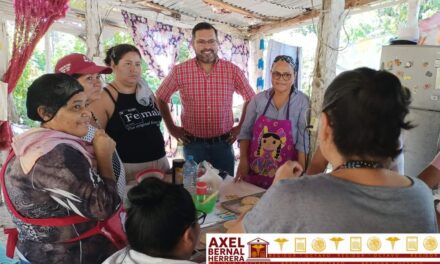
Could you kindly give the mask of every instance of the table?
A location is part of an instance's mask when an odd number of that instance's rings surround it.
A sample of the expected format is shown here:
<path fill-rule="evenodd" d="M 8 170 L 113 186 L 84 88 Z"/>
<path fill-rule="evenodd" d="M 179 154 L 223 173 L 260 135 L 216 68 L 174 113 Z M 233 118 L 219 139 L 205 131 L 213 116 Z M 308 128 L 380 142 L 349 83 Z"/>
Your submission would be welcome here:
<path fill-rule="evenodd" d="M 219 194 L 219 200 L 213 213 L 209 214 L 208 215 L 204 223 L 201 227 L 200 240 L 196 248 L 196 253 L 192 256 L 191 261 L 200 263 L 205 261 L 206 255 L 206 245 L 201 241 L 206 241 L 206 234 L 211 233 L 225 233 L 226 229 L 222 226 L 225 221 L 236 219 L 237 215 L 221 207 L 221 203 L 227 201 L 240 198 L 241 197 L 251 195 L 265 191 L 265 189 L 259 187 L 249 183 L 242 181 L 235 183 L 232 176 L 227 176 L 223 181 L 220 187 Z"/>

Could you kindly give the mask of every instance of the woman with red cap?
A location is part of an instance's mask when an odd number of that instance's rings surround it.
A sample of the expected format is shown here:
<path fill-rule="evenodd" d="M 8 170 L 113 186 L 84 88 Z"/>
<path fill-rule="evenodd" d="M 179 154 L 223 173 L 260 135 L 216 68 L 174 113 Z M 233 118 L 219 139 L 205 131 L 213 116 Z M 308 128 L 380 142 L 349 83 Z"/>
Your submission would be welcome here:
<path fill-rule="evenodd" d="M 103 85 L 101 77 L 101 74 L 112 74 L 112 69 L 108 67 L 96 65 L 93 61 L 83 54 L 76 53 L 72 53 L 60 59 L 55 66 L 55 73 L 65 73 L 75 78 L 82 85 L 89 104 L 100 99 Z M 117 180 L 118 192 L 123 199 L 125 196 L 125 171 L 119 156 L 115 150 L 113 157 L 113 171 Z M 96 117 L 93 111 L 91 111 L 91 120 L 87 135 L 82 138 L 88 142 L 93 143 L 94 136 L 97 130 L 101 130 L 104 132 L 100 122 Z"/>

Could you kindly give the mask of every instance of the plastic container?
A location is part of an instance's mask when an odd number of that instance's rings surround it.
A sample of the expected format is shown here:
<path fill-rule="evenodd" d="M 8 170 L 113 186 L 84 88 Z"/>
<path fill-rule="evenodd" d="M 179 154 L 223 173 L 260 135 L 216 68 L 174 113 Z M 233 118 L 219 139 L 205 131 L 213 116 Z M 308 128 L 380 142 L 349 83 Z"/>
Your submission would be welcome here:
<path fill-rule="evenodd" d="M 212 192 L 211 193 L 211 189 L 209 186 L 206 182 L 198 181 L 196 187 L 196 195 L 194 196 L 194 200 L 195 206 L 197 210 L 202 211 L 208 214 L 212 212 L 215 208 L 218 196 L 218 191 Z"/>
<path fill-rule="evenodd" d="M 200 203 L 203 203 L 207 197 L 208 191 L 208 186 L 206 182 L 202 182 L 198 181 L 196 185 L 196 201 Z"/>
<path fill-rule="evenodd" d="M 198 166 L 196 162 L 194 161 L 193 156 L 189 155 L 183 166 L 183 180 L 184 188 L 188 190 L 188 191 L 193 197 L 195 194 L 195 188 L 197 180 L 197 170 Z"/>
<path fill-rule="evenodd" d="M 216 205 L 218 197 L 218 191 L 208 195 L 207 195 L 203 202 L 199 202 L 196 197 L 195 201 L 195 206 L 197 210 L 202 211 L 208 214 L 212 212 L 213 212 L 214 209 Z"/>
<path fill-rule="evenodd" d="M 158 178 L 162 180 L 164 179 L 164 175 L 163 171 L 159 170 L 160 169 L 149 168 L 136 173 L 135 178 L 137 182 L 138 183 L 139 183 L 144 179 L 150 177 L 154 177 Z"/>

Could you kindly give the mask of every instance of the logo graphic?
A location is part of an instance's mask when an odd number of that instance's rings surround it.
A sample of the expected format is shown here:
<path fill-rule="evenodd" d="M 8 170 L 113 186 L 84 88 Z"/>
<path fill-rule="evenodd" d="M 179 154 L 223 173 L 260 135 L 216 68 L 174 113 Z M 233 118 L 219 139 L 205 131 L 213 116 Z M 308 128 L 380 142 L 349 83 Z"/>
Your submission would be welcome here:
<path fill-rule="evenodd" d="M 244 261 L 245 251 L 245 246 L 242 242 L 241 237 L 231 236 L 222 236 L 214 237 L 216 236 L 209 238 L 209 243 L 207 249 L 208 259 L 207 257 L 208 262 L 235 262 Z"/>
<path fill-rule="evenodd" d="M 92 62 L 85 56 L 83 56 L 84 63 L 85 62 Z"/>
<path fill-rule="evenodd" d="M 63 73 L 65 73 L 69 71 L 70 71 L 71 67 L 71 63 L 67 63 L 69 64 L 66 64 L 59 68 L 59 71 Z"/>
<path fill-rule="evenodd" d="M 274 241 L 278 243 L 280 247 L 280 251 L 283 251 L 283 246 L 285 242 L 287 242 L 289 241 L 285 238 L 278 238 L 274 240 Z"/>
<path fill-rule="evenodd" d="M 424 239 L 423 244 L 424 248 L 429 251 L 433 251 L 433 250 L 437 249 L 438 245 L 437 239 L 431 236 L 429 236 Z"/>
<path fill-rule="evenodd" d="M 257 239 L 252 240 L 247 243 L 249 247 L 249 257 L 253 259 L 257 259 L 256 258 L 260 260 L 265 259 L 267 259 L 268 249 L 269 242 L 266 241 L 260 238 L 255 238 Z"/>
<path fill-rule="evenodd" d="M 367 247 L 372 251 L 378 251 L 381 247 L 381 242 L 379 238 L 377 237 L 372 237 L 368 239 L 367 243 Z"/>
<path fill-rule="evenodd" d="M 394 250 L 395 244 L 396 242 L 400 240 L 398 237 L 389 237 L 385 240 L 390 241 L 392 249 Z"/>
<path fill-rule="evenodd" d="M 339 237 L 333 237 L 329 240 L 333 242 L 334 242 L 336 250 L 338 250 L 339 243 L 344 240 L 343 238 Z"/>
<path fill-rule="evenodd" d="M 350 237 L 350 251 L 361 251 L 362 247 L 362 238 L 360 237 Z"/>
<path fill-rule="evenodd" d="M 302 237 L 303 238 L 295 238 L 295 252 L 306 252 L 306 238 Z"/>
<path fill-rule="evenodd" d="M 313 250 L 315 250 L 317 252 L 323 252 L 321 251 L 325 250 L 326 246 L 325 240 L 321 238 L 317 238 L 312 241 L 312 246 Z"/>
<path fill-rule="evenodd" d="M 407 251 L 417 251 L 418 249 L 418 237 L 410 236 L 411 237 L 407 237 L 406 244 Z"/>

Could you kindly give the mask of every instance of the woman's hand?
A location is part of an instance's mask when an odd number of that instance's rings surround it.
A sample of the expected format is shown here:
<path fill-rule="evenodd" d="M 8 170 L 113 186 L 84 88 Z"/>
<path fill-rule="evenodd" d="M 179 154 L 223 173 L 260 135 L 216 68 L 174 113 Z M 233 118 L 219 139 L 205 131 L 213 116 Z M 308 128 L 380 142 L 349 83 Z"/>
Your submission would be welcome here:
<path fill-rule="evenodd" d="M 240 159 L 240 162 L 239 162 L 236 175 L 234 179 L 234 182 L 238 182 L 242 180 L 244 177 L 248 175 L 249 171 L 249 164 L 247 160 Z"/>
<path fill-rule="evenodd" d="M 274 184 L 280 180 L 285 179 L 290 179 L 297 178 L 302 174 L 303 170 L 302 166 L 296 161 L 293 161 L 289 160 L 280 167 L 276 172 L 273 184 Z"/>
<path fill-rule="evenodd" d="M 184 143 L 189 143 L 189 139 L 187 137 L 187 133 L 184 129 L 183 127 L 180 127 L 173 124 L 173 125 L 170 126 L 168 130 L 169 134 L 175 138 L 177 140 L 179 140 L 183 142 Z"/>
<path fill-rule="evenodd" d="M 110 158 L 115 150 L 116 146 L 116 145 L 115 141 L 109 136 L 107 135 L 103 129 L 97 129 L 94 138 L 92 142 L 94 147 L 95 155 L 98 157 L 103 157 L 110 156 Z"/>
<path fill-rule="evenodd" d="M 114 179 L 114 175 L 112 167 L 112 156 L 115 150 L 116 144 L 112 138 L 106 134 L 104 130 L 100 129 L 96 131 L 95 136 L 93 140 L 93 145 L 96 157 L 99 172 L 101 176 L 108 178 Z"/>

